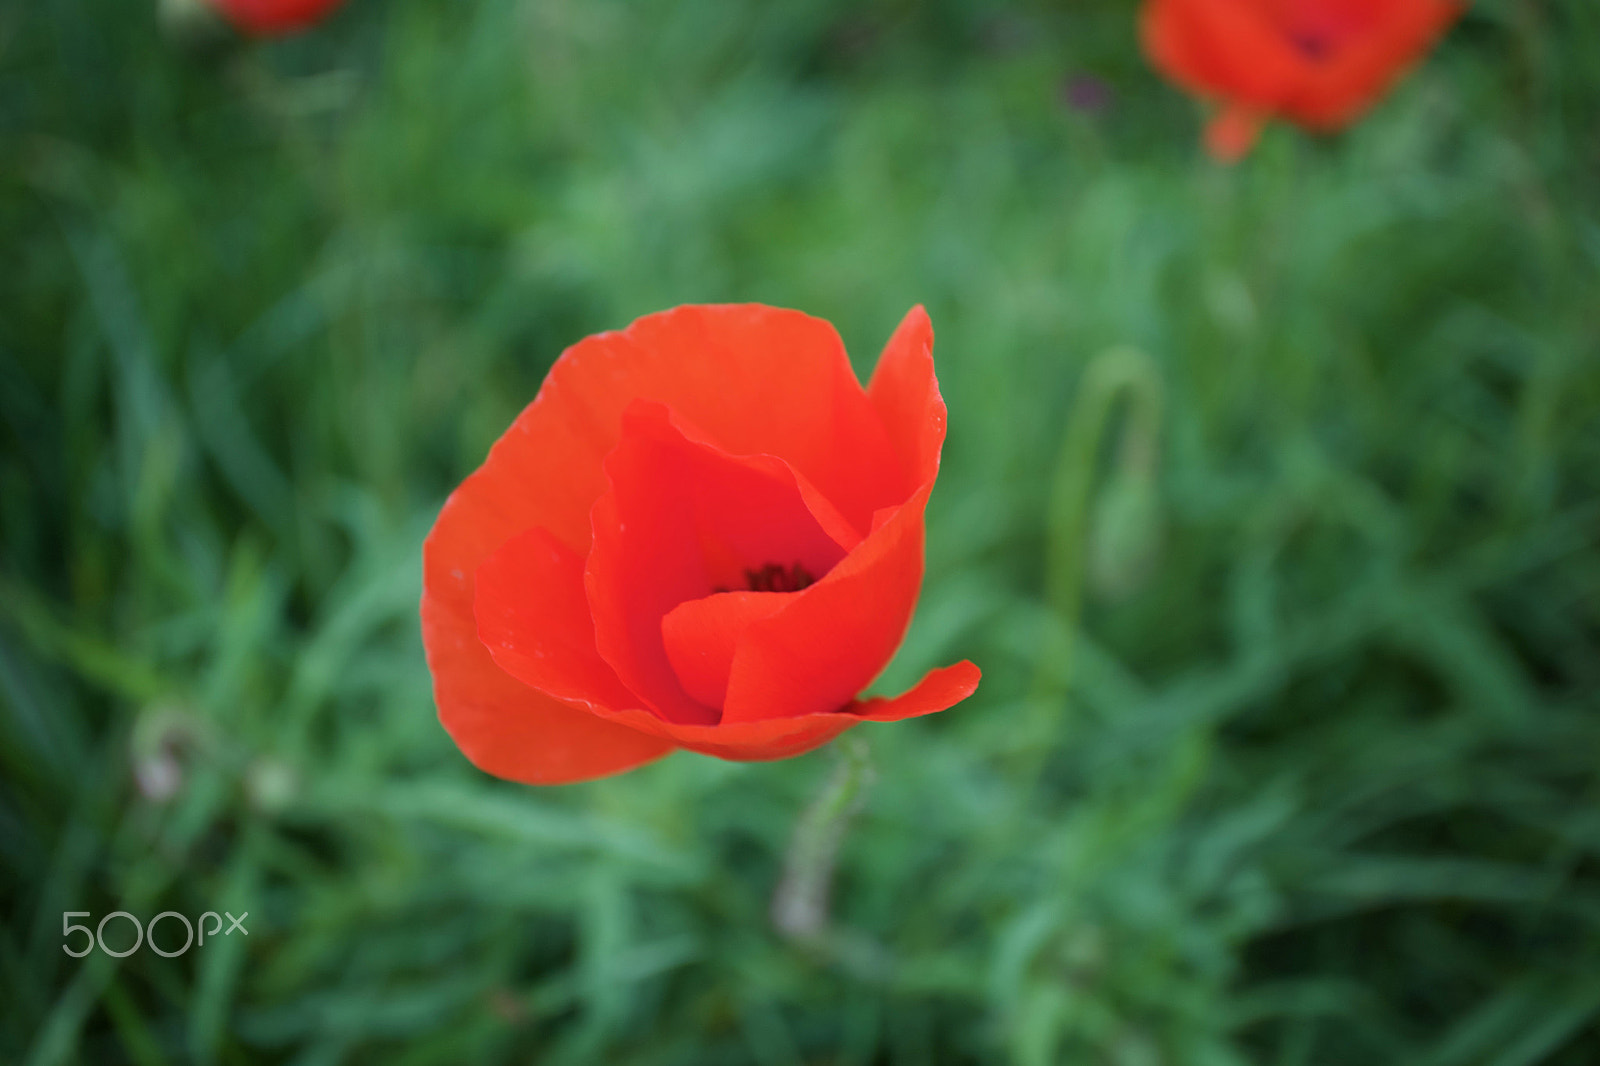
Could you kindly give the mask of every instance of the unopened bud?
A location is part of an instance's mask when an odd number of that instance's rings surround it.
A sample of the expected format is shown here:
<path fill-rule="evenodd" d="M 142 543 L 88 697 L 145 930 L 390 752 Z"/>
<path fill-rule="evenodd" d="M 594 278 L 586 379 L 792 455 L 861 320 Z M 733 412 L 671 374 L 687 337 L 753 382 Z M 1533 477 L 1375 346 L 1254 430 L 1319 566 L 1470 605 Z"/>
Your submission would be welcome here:
<path fill-rule="evenodd" d="M 1100 599 L 1115 602 L 1137 592 L 1149 578 L 1158 563 L 1163 539 L 1163 506 L 1153 472 L 1145 470 L 1116 470 L 1111 473 L 1093 502 L 1088 533 L 1087 577 L 1090 590 Z"/>
<path fill-rule="evenodd" d="M 163 702 L 146 707 L 135 722 L 130 739 L 130 758 L 135 783 L 142 797 L 157 803 L 169 802 L 182 788 L 186 775 L 186 764 L 208 746 L 206 725 L 181 707 Z"/>
<path fill-rule="evenodd" d="M 253 761 L 247 769 L 244 782 L 245 792 L 250 802 L 256 809 L 269 813 L 281 810 L 293 800 L 298 790 L 298 780 L 293 768 L 284 762 L 268 757 L 261 757 Z"/>
<path fill-rule="evenodd" d="M 134 776 L 140 792 L 145 798 L 155 803 L 165 803 L 178 793 L 183 781 L 183 768 L 170 751 L 162 750 L 136 760 L 134 766 Z"/>

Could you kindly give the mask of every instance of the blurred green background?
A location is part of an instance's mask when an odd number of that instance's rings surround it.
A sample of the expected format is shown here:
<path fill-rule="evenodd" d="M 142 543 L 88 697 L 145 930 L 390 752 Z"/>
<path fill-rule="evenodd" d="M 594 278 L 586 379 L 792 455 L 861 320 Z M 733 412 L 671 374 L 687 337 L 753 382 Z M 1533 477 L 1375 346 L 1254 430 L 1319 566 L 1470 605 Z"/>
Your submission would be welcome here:
<path fill-rule="evenodd" d="M 0 1060 L 9 1063 L 1091 1064 L 1109 1066 L 1583 1066 L 1600 1060 L 1600 9 L 1589 0 L 1485 0 L 1366 122 L 1331 140 L 1276 126 L 1237 169 L 1216 168 L 1197 149 L 1201 111 L 1144 66 L 1130 4 L 1076 0 L 679 0 L 355 0 L 313 34 L 270 44 L 187 41 L 161 29 L 152 0 L 58 0 L 0 6 L 0 892 Z M 767 917 L 792 825 L 838 764 L 836 751 L 748 766 L 683 753 L 615 780 L 540 791 L 473 771 L 436 723 L 418 634 L 419 544 L 445 494 L 482 459 L 567 343 L 679 302 L 737 301 L 795 306 L 836 322 L 863 374 L 908 306 L 929 307 L 950 423 L 919 620 L 881 687 L 898 690 L 931 666 L 970 656 L 986 671 L 977 697 L 937 717 L 866 729 L 877 779 L 840 852 L 833 919 L 887 960 L 867 969 L 783 941 Z M 179 955 L 64 955 L 62 913 L 249 911 L 248 932 Z"/>

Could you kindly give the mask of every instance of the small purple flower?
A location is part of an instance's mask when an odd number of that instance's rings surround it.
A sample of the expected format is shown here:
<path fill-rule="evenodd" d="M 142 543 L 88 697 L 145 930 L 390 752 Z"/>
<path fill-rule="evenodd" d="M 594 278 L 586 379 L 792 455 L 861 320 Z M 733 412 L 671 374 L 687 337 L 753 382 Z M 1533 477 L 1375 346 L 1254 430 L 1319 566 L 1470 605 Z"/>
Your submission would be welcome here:
<path fill-rule="evenodd" d="M 1060 90 L 1063 103 L 1073 111 L 1092 117 L 1100 116 L 1109 110 L 1114 103 L 1114 94 L 1109 84 L 1102 79 L 1090 74 L 1074 74 L 1064 80 Z"/>

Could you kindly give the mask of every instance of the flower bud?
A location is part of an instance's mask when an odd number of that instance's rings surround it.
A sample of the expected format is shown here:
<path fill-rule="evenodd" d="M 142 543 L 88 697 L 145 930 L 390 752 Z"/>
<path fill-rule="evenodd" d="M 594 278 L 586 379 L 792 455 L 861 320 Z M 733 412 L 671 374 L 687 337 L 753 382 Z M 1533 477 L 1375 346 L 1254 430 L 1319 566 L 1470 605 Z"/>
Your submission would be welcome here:
<path fill-rule="evenodd" d="M 1153 470 L 1118 470 L 1112 473 L 1094 501 L 1089 519 L 1087 573 L 1090 591 L 1099 599 L 1113 602 L 1123 600 L 1139 590 L 1149 578 L 1158 562 L 1163 538 L 1163 507 Z"/>

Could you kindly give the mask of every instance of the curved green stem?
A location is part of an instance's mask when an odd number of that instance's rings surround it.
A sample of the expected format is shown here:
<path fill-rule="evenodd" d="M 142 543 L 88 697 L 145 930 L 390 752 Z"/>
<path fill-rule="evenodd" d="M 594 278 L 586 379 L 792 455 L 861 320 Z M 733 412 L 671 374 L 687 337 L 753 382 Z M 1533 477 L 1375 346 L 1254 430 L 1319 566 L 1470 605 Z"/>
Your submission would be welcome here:
<path fill-rule="evenodd" d="M 1068 423 L 1055 464 L 1047 521 L 1047 552 L 1045 562 L 1045 597 L 1057 623 L 1042 645 L 1032 693 L 1037 701 L 1064 692 L 1070 683 L 1073 651 L 1082 608 L 1089 515 L 1101 447 L 1112 412 L 1124 397 L 1129 405 L 1127 422 L 1122 428 L 1114 463 L 1120 475 L 1153 478 L 1159 454 L 1165 390 L 1155 361 L 1138 349 L 1121 345 L 1102 352 L 1089 363 L 1069 413 Z"/>

